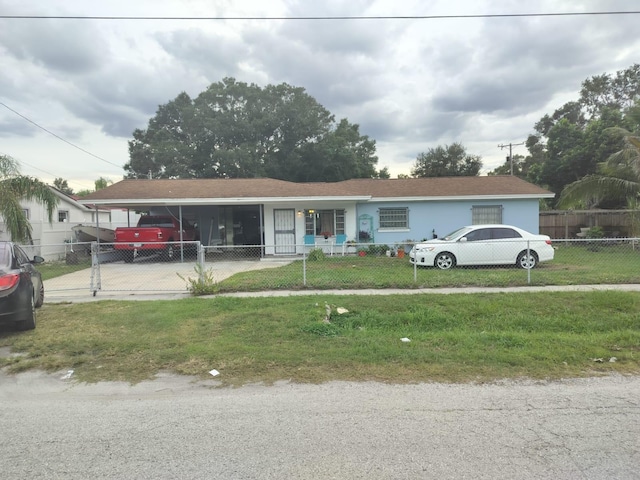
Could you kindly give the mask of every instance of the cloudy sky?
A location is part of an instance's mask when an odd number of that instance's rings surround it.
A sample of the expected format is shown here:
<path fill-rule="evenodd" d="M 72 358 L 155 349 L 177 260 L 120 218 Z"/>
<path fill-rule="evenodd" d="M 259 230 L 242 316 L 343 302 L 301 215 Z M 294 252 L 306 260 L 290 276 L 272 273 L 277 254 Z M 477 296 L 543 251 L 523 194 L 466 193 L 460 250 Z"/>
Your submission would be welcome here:
<path fill-rule="evenodd" d="M 262 19 L 268 17 L 437 16 L 622 11 L 640 10 L 628 0 L 428 0 L 105 0 L 98 2 L 82 0 L 0 0 L 0 71 L 0 152 L 20 160 L 23 172 L 51 183 L 55 177 L 63 177 L 74 190 L 91 188 L 98 177 L 121 180 L 133 129 L 144 128 L 160 106 L 184 91 L 195 97 L 209 85 L 226 77 L 260 85 L 285 83 L 303 88 L 337 117 L 359 124 L 361 132 L 376 140 L 380 168 L 387 166 L 393 176 L 409 172 L 418 154 L 428 149 L 458 141 L 483 159 L 485 172 L 503 163 L 507 152 L 497 145 L 524 142 L 541 116 L 578 97 L 582 81 L 594 75 L 615 72 L 640 62 L 639 14 L 536 17 L 364 19 L 329 20 Z M 175 17 L 170 20 L 134 19 L 15 19 L 8 16 Z M 527 154 L 524 146 L 518 146 L 513 153 Z M 201 20 L 201 16 L 227 18 Z"/>

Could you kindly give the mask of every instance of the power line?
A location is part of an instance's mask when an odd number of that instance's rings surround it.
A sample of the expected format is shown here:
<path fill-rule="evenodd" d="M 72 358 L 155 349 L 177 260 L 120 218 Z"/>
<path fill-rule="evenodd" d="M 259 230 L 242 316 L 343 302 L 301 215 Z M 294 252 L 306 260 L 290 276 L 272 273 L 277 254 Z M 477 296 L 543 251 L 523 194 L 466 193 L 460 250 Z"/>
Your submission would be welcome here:
<path fill-rule="evenodd" d="M 639 14 L 640 11 L 596 11 L 592 12 L 572 12 L 538 13 L 490 14 L 444 15 L 413 15 L 363 16 L 273 16 L 269 17 L 241 16 L 234 16 L 224 17 L 220 16 L 208 17 L 195 17 L 175 16 L 167 17 L 145 16 L 85 16 L 63 15 L 0 15 L 0 19 L 13 19 L 36 20 L 46 19 L 69 20 L 107 20 L 111 21 L 128 20 L 163 21 L 167 20 L 176 21 L 231 21 L 254 20 L 281 21 L 289 20 L 296 21 L 304 20 L 321 21 L 346 20 L 419 20 L 452 19 L 497 18 L 557 17 L 580 16 L 623 15 Z"/>
<path fill-rule="evenodd" d="M 4 103 L 0 101 L 0 105 L 1 105 L 18 116 L 56 138 L 81 151 L 99 160 L 111 165 L 120 168 L 118 169 L 124 168 L 120 165 L 118 165 L 90 152 L 87 150 L 73 143 L 54 133 L 42 126 L 20 113 L 10 107 Z"/>

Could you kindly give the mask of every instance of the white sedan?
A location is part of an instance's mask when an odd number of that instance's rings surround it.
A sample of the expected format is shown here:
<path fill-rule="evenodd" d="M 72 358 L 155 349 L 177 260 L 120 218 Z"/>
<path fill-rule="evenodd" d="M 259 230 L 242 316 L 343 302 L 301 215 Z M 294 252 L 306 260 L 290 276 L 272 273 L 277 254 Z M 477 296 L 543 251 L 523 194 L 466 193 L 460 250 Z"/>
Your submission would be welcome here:
<path fill-rule="evenodd" d="M 516 265 L 525 269 L 534 268 L 538 263 L 553 260 L 554 256 L 554 250 L 549 236 L 533 234 L 514 226 L 500 225 L 477 225 L 460 228 L 444 237 L 417 243 L 409 253 L 410 263 L 424 266 L 434 266 L 443 270 L 449 269 L 457 265 Z"/>

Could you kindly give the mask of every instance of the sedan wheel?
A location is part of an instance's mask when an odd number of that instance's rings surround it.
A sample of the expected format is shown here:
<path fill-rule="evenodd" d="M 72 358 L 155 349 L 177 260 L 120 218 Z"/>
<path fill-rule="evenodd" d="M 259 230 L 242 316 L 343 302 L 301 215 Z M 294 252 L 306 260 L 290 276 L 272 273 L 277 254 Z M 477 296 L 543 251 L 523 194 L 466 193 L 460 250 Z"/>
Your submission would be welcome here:
<path fill-rule="evenodd" d="M 44 286 L 42 282 L 41 281 L 40 286 L 40 287 L 37 298 L 35 302 L 35 308 L 39 308 L 43 305 L 45 292 L 44 291 Z"/>
<path fill-rule="evenodd" d="M 530 269 L 534 268 L 537 264 L 538 259 L 536 253 L 532 251 L 526 252 L 526 251 L 520 253 L 517 259 L 516 263 L 518 267 L 525 269 Z"/>
<path fill-rule="evenodd" d="M 444 252 L 437 255 L 435 259 L 435 266 L 442 270 L 446 270 L 451 268 L 455 266 L 456 262 L 455 257 L 451 254 L 447 252 Z"/>

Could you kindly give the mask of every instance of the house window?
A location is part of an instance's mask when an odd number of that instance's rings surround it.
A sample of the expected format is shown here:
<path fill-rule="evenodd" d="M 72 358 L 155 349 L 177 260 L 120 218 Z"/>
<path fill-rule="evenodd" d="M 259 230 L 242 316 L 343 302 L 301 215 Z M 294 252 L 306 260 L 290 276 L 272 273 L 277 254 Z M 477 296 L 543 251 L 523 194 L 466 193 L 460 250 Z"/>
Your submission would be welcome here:
<path fill-rule="evenodd" d="M 68 222 L 69 220 L 69 212 L 65 210 L 59 210 L 58 213 L 58 222 Z"/>
<path fill-rule="evenodd" d="M 502 212 L 503 208 L 502 205 L 492 205 L 488 206 L 472 206 L 472 225 L 491 224 L 502 224 Z"/>
<path fill-rule="evenodd" d="M 408 220 L 408 208 L 379 208 L 379 229 L 409 229 Z"/>
<path fill-rule="evenodd" d="M 27 220 L 30 220 L 30 210 L 28 209 L 24 209 L 22 210 L 24 215 Z"/>
<path fill-rule="evenodd" d="M 345 228 L 345 212 L 343 209 L 331 210 L 314 210 L 310 209 L 305 211 L 305 234 L 308 235 L 320 236 L 325 234 L 334 235 L 344 234 Z"/>

